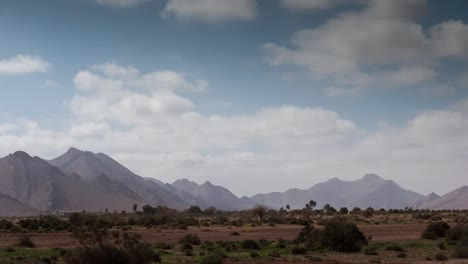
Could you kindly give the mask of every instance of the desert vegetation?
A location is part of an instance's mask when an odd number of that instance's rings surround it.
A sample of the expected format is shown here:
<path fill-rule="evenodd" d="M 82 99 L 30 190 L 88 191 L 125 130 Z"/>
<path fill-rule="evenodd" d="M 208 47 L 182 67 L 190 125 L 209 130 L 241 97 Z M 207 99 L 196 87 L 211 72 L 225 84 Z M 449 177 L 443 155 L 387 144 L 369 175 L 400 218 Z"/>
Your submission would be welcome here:
<path fill-rule="evenodd" d="M 286 205 L 284 209 L 275 210 L 260 206 L 245 211 L 224 211 L 213 208 L 202 209 L 196 206 L 180 211 L 161 206 L 134 206 L 134 212 L 111 212 L 107 210 L 101 213 L 74 212 L 66 215 L 51 215 L 28 218 L 6 218 L 0 220 L 0 232 L 10 240 L 0 242 L 0 263 L 57 263 L 75 264 L 86 263 L 228 263 L 235 261 L 259 261 L 266 260 L 306 262 L 335 260 L 339 263 L 395 263 L 409 263 L 420 261 L 468 258 L 468 212 L 456 210 L 437 211 L 405 209 L 401 210 L 389 210 L 368 208 L 336 209 L 327 204 L 323 209 L 316 209 L 312 200 L 300 210 L 292 210 Z M 68 238 L 69 244 L 49 246 L 42 241 L 55 237 Z M 400 228 L 411 227 L 413 236 L 406 238 L 392 237 L 391 233 L 397 236 Z M 387 231 L 379 236 L 379 229 L 393 231 Z M 267 232 L 276 232 L 274 236 Z"/>

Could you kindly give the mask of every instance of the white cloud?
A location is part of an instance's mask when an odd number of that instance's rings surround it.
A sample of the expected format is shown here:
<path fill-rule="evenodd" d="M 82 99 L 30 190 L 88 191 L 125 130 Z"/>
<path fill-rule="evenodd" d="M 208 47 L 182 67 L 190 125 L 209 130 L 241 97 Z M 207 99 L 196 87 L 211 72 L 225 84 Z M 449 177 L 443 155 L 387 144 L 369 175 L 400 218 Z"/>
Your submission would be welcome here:
<path fill-rule="evenodd" d="M 452 57 L 466 58 L 468 51 L 468 26 L 461 21 L 450 21 L 435 25 L 426 31 L 422 25 L 414 22 L 424 14 L 428 4 L 423 0 L 397 1 L 370 0 L 363 10 L 343 13 L 314 28 L 301 30 L 295 33 L 289 46 L 267 43 L 264 46 L 268 62 L 274 66 L 289 65 L 300 66 L 307 70 L 314 78 L 329 81 L 332 87 L 341 87 L 347 89 L 364 91 L 376 87 L 416 87 L 433 81 L 438 78 L 436 68 L 442 59 Z"/>
<path fill-rule="evenodd" d="M 127 8 L 136 6 L 142 4 L 146 2 L 153 1 L 151 0 L 95 0 L 97 3 L 102 5 L 119 8 Z"/>
<path fill-rule="evenodd" d="M 44 81 L 44 86 L 48 88 L 56 88 L 60 85 L 55 81 L 51 80 L 48 79 Z"/>
<path fill-rule="evenodd" d="M 354 87 L 350 88 L 350 87 L 343 88 L 343 87 L 332 86 L 328 86 L 323 89 L 323 90 L 326 95 L 330 97 L 350 96 L 354 96 L 359 94 L 360 93 L 364 90 L 362 87 Z"/>
<path fill-rule="evenodd" d="M 177 20 L 186 22 L 189 21 L 199 21 L 209 23 L 214 23 L 231 20 L 251 20 L 255 18 L 256 14 L 256 0 L 192 0 L 188 1 L 184 0 L 169 0 L 161 14 L 165 18 L 174 18 Z"/>
<path fill-rule="evenodd" d="M 455 57 L 453 58 L 462 57 L 468 60 L 468 26 L 461 21 L 449 21 L 441 23 L 435 26 L 431 29 L 431 34 L 434 40 L 434 49 L 437 56 L 444 57 Z"/>
<path fill-rule="evenodd" d="M 110 128 L 110 127 L 107 123 L 103 122 L 81 122 L 83 123 L 74 124 L 70 129 L 70 134 L 72 137 L 81 138 L 91 137 L 94 138 L 99 138 L 109 132 Z"/>
<path fill-rule="evenodd" d="M 467 89 L 468 87 L 468 71 L 466 71 L 459 75 L 458 77 L 457 84 L 461 87 L 465 89 Z"/>
<path fill-rule="evenodd" d="M 204 80 L 187 81 L 181 74 L 171 71 L 161 71 L 142 74 L 134 67 L 125 67 L 115 64 L 108 63 L 94 66 L 89 70 L 81 71 L 75 76 L 74 82 L 78 93 L 71 101 L 70 105 L 73 115 L 82 120 L 105 121 L 111 121 L 123 124 L 131 124 L 143 122 L 156 122 L 161 115 L 182 113 L 191 110 L 193 106 L 191 101 L 175 93 L 175 91 L 184 92 L 194 91 L 196 92 L 205 90 L 208 85 Z"/>
<path fill-rule="evenodd" d="M 18 128 L 17 127 L 15 124 L 4 123 L 6 124 L 0 124 L 0 134 L 3 134 L 14 131 Z"/>
<path fill-rule="evenodd" d="M 227 187 L 239 194 L 248 194 L 278 190 L 294 187 L 306 188 L 320 181 L 333 177 L 355 179 L 368 172 L 376 172 L 385 177 L 394 179 L 405 187 L 424 192 L 435 191 L 444 192 L 466 183 L 468 140 L 465 135 L 468 130 L 468 98 L 444 109 L 426 111 L 416 115 L 405 124 L 398 126 L 387 125 L 381 126 L 375 131 L 367 131 L 352 121 L 339 116 L 336 112 L 321 108 L 286 106 L 266 108 L 242 115 L 207 115 L 197 112 L 197 106 L 189 99 L 181 95 L 186 89 L 186 83 L 194 85 L 194 81 L 183 78 L 184 82 L 167 82 L 166 77 L 148 82 L 146 75 L 160 76 L 156 72 L 144 74 L 134 67 L 125 67 L 115 64 L 103 64 L 78 73 L 75 77 L 76 94 L 70 104 L 70 125 L 61 127 L 48 128 L 32 120 L 20 119 L 14 122 L 0 123 L 0 150 L 5 154 L 21 149 L 35 155 L 51 158 L 62 153 L 71 146 L 93 151 L 107 153 L 141 175 L 169 181 L 184 177 L 199 181 L 208 180 Z"/>
<path fill-rule="evenodd" d="M 9 59 L 0 60 L 0 75 L 11 75 L 20 74 L 37 73 L 46 72 L 50 66 L 48 62 L 36 56 L 21 55 L 17 55 Z"/>
<path fill-rule="evenodd" d="M 351 2 L 362 2 L 362 0 L 281 0 L 281 4 L 287 8 L 293 11 L 300 11 L 317 10 L 328 9 L 333 7 L 337 5 L 343 4 Z"/>

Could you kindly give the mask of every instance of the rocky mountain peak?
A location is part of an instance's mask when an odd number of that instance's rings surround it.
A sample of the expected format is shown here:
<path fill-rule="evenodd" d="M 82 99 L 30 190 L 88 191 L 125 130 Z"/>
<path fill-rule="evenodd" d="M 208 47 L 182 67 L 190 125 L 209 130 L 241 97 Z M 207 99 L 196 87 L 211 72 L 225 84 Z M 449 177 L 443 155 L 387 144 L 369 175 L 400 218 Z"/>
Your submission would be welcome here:
<path fill-rule="evenodd" d="M 433 192 L 430 193 L 425 197 L 432 199 L 437 198 L 438 198 L 441 196 Z"/>
<path fill-rule="evenodd" d="M 374 181 L 383 181 L 384 179 L 380 177 L 380 176 L 376 174 L 370 173 L 371 174 L 366 174 L 362 179 L 362 180 L 371 181 L 371 180 Z"/>
<path fill-rule="evenodd" d="M 32 157 L 27 153 L 23 151 L 17 151 L 12 154 L 12 155 L 18 158 L 23 159 L 32 159 Z"/>

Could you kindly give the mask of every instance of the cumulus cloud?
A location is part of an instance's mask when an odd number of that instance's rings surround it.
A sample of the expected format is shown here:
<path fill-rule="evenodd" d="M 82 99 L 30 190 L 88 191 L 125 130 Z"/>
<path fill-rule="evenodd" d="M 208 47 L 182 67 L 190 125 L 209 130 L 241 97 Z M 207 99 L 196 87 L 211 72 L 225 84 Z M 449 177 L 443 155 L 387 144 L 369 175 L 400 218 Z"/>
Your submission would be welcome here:
<path fill-rule="evenodd" d="M 355 91 L 364 91 L 373 87 L 417 87 L 438 78 L 436 68 L 440 61 L 447 58 L 466 58 L 468 42 L 468 26 L 460 21 L 451 21 L 437 24 L 425 30 L 422 25 L 416 22 L 425 12 L 427 5 L 425 0 L 396 1 L 370 0 L 363 10 L 343 13 L 314 28 L 301 30 L 295 33 L 289 46 L 272 43 L 265 43 L 264 48 L 268 62 L 274 66 L 291 65 L 303 67 L 315 78 L 328 81 L 335 87 L 348 88 Z"/>
<path fill-rule="evenodd" d="M 0 60 L 0 75 L 13 75 L 18 74 L 39 73 L 46 72 L 49 67 L 49 63 L 41 58 L 36 56 L 22 55 L 17 55 L 9 59 Z"/>
<path fill-rule="evenodd" d="M 69 104 L 75 117 L 82 120 L 103 121 L 111 121 L 127 125 L 144 122 L 156 122 L 161 116 L 178 114 L 186 112 L 194 107 L 191 101 L 174 92 L 197 92 L 205 90 L 209 84 L 203 80 L 187 81 L 181 74 L 171 71 L 159 71 L 142 74 L 135 67 L 124 67 L 116 64 L 108 63 L 94 66 L 87 70 L 81 71 L 74 77 L 74 83 L 78 93 Z"/>
<path fill-rule="evenodd" d="M 141 73 L 138 69 L 114 64 L 103 64 L 78 72 L 74 78 L 76 94 L 68 104 L 70 111 L 69 124 L 53 128 L 28 119 L 0 123 L 0 148 L 4 154 L 21 149 L 46 158 L 53 158 L 72 146 L 87 150 L 107 153 L 141 175 L 169 181 L 184 177 L 199 181 L 206 180 L 228 187 L 238 194 L 250 194 L 296 187 L 308 187 L 320 181 L 333 177 L 355 179 L 368 172 L 376 172 L 385 177 L 395 179 L 405 187 L 424 192 L 434 191 L 444 192 L 457 187 L 465 178 L 468 141 L 465 135 L 468 130 L 468 98 L 445 108 L 421 112 L 400 126 L 382 126 L 375 131 L 367 131 L 351 120 L 345 119 L 333 111 L 318 107 L 281 106 L 259 109 L 251 113 L 232 115 L 208 115 L 197 112 L 197 105 L 184 95 L 190 87 L 196 86 L 196 81 L 184 78 L 182 74 L 161 72 Z M 168 76 L 175 79 L 180 81 L 167 81 Z M 428 183 L 421 187 L 420 181 Z M 441 174 L 445 180 L 440 182 Z"/>
<path fill-rule="evenodd" d="M 185 22 L 190 21 L 199 21 L 209 23 L 214 23 L 231 20 L 251 20 L 255 18 L 256 14 L 256 0 L 193 0 L 189 1 L 183 0 L 169 0 L 161 14 L 165 18 L 173 18 L 177 20 Z"/>
<path fill-rule="evenodd" d="M 453 58 L 462 57 L 468 60 L 468 25 L 460 21 L 449 21 L 438 24 L 431 28 L 431 34 L 434 40 L 434 46 L 435 54 L 440 57 L 455 57 Z"/>

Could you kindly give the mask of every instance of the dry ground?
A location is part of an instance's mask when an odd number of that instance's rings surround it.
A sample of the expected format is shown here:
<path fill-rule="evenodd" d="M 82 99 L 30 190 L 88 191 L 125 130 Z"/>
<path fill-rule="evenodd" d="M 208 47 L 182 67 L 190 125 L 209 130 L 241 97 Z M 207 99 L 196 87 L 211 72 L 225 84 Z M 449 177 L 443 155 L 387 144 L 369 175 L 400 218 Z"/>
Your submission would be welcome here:
<path fill-rule="evenodd" d="M 251 239 L 257 240 L 259 239 L 276 240 L 280 238 L 288 240 L 293 240 L 302 228 L 302 226 L 296 225 L 278 225 L 275 227 L 264 226 L 258 227 L 221 227 L 217 226 L 207 227 L 192 227 L 187 230 L 146 229 L 134 229 L 131 231 L 142 235 L 143 240 L 152 243 L 163 242 L 171 244 L 176 243 L 178 239 L 187 234 L 197 234 L 202 241 L 217 241 L 221 240 L 232 241 Z M 367 235 L 372 236 L 372 241 L 387 241 L 410 240 L 418 239 L 425 226 L 418 224 L 391 224 L 389 225 L 362 225 L 358 227 Z M 38 247 L 48 248 L 55 247 L 71 247 L 77 244 L 71 237 L 69 233 L 30 233 L 29 235 Z M 17 242 L 19 234 L 0 233 L 0 247 L 10 246 Z M 240 233 L 240 236 L 233 236 L 229 234 L 233 231 Z"/>
<path fill-rule="evenodd" d="M 143 240 L 152 243 L 163 242 L 171 244 L 175 244 L 183 236 L 187 234 L 196 234 L 200 237 L 202 241 L 216 241 L 220 240 L 231 241 L 250 239 L 256 240 L 260 239 L 275 240 L 280 238 L 290 240 L 294 239 L 303 226 L 295 225 L 278 225 L 274 227 L 265 226 L 255 227 L 226 227 L 222 226 L 200 227 L 192 227 L 187 230 L 147 229 L 139 228 L 130 231 L 142 235 Z M 231 259 L 225 262 L 227 264 L 278 264 L 295 263 L 299 264 L 308 263 L 337 264 L 378 263 L 405 264 L 432 264 L 436 263 L 459 264 L 468 264 L 468 260 L 430 261 L 421 261 L 429 255 L 432 255 L 438 251 L 437 246 L 438 241 L 432 241 L 430 247 L 418 248 L 407 248 L 408 257 L 403 259 L 396 257 L 397 252 L 392 252 L 381 250 L 378 256 L 368 256 L 362 253 L 313 252 L 311 256 L 319 257 L 323 260 L 319 262 L 310 261 L 306 263 L 304 257 L 298 256 L 283 256 L 283 259 L 272 259 L 250 260 L 235 261 Z M 369 225 L 368 224 L 358 226 L 367 236 L 372 236 L 372 241 L 377 242 L 399 241 L 399 243 L 407 244 L 420 241 L 419 237 L 426 225 L 424 224 L 391 224 Z M 28 234 L 39 248 L 72 247 L 77 245 L 75 241 L 71 239 L 69 233 L 31 233 Z M 18 240 L 19 234 L 0 233 L 0 247 L 6 247 L 14 245 Z M 197 263 L 189 260 L 190 261 L 176 261 L 167 263 Z M 233 230 L 241 234 L 238 236 L 229 235 Z M 380 262 L 374 262 L 373 258 L 378 258 Z M 452 253 L 446 252 L 447 256 Z"/>

